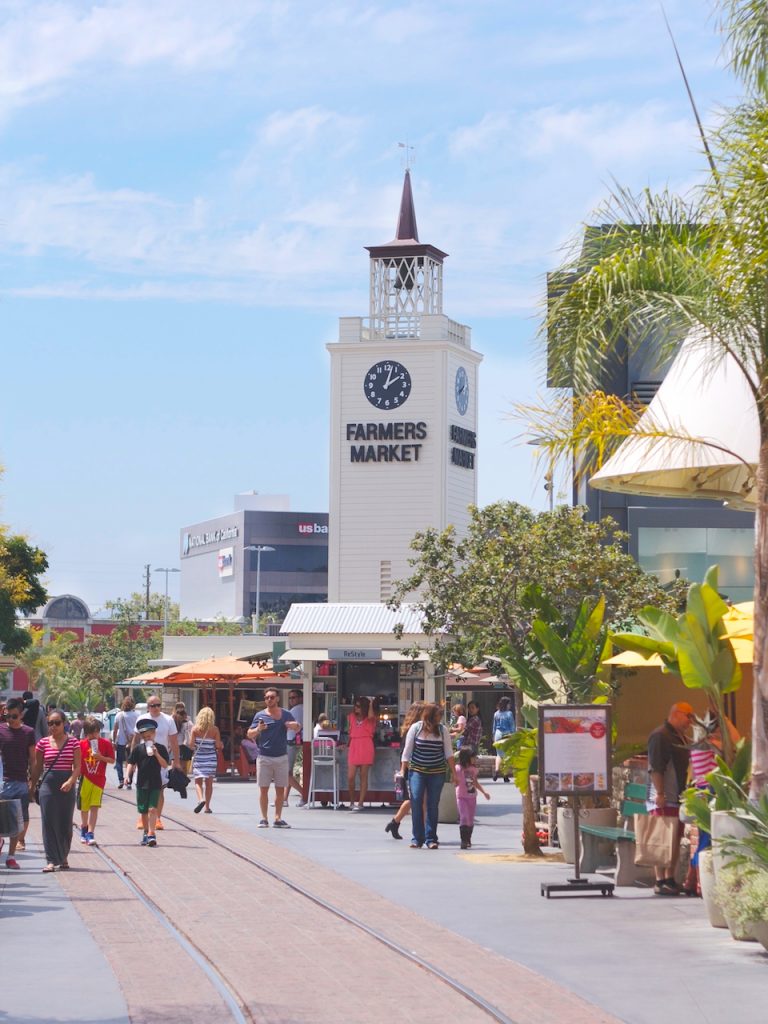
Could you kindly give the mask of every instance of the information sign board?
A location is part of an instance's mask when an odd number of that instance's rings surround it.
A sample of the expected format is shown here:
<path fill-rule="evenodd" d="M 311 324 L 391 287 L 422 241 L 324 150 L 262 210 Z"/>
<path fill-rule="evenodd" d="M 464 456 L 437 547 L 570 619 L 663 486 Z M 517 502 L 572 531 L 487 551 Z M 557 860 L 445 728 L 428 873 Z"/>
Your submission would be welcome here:
<path fill-rule="evenodd" d="M 539 707 L 539 773 L 542 796 L 580 796 L 603 795 L 611 792 L 610 756 L 611 750 L 611 718 L 610 705 L 548 705 Z"/>

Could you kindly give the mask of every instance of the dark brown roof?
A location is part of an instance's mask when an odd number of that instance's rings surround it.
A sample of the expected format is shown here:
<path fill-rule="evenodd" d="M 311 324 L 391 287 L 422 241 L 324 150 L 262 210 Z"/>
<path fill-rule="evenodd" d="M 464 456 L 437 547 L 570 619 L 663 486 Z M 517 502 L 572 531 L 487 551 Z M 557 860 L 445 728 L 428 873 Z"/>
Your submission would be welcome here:
<path fill-rule="evenodd" d="M 394 251 L 403 256 L 428 254 L 441 263 L 448 254 L 429 244 L 423 244 L 419 242 L 415 210 L 410 175 L 410 171 L 406 169 L 404 180 L 395 239 L 383 245 L 366 247 L 373 258 L 389 255 Z"/>

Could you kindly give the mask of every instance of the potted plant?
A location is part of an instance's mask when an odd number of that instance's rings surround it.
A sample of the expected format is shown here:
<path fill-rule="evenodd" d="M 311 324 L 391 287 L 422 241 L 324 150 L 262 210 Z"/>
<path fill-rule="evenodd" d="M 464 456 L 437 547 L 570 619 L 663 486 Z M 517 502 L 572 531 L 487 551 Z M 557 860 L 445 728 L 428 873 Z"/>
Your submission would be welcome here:
<path fill-rule="evenodd" d="M 756 867 L 747 869 L 736 863 L 729 863 L 720 868 L 716 884 L 716 892 L 733 938 L 742 941 L 756 941 L 758 937 L 756 927 L 760 929 L 764 939 L 768 938 L 768 872 Z"/>

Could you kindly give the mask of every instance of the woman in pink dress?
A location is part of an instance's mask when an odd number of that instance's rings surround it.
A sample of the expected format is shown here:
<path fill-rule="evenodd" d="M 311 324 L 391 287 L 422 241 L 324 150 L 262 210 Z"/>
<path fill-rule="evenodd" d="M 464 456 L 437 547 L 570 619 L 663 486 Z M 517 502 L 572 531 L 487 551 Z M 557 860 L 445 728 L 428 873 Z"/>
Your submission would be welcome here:
<path fill-rule="evenodd" d="M 348 787 L 350 806 L 353 811 L 362 810 L 368 787 L 368 775 L 370 766 L 374 763 L 375 752 L 373 739 L 377 723 L 374 702 L 364 696 L 355 700 L 353 711 L 348 717 L 349 742 L 347 763 L 348 767 Z M 358 767 L 360 771 L 360 783 L 359 802 L 355 805 L 355 781 Z"/>

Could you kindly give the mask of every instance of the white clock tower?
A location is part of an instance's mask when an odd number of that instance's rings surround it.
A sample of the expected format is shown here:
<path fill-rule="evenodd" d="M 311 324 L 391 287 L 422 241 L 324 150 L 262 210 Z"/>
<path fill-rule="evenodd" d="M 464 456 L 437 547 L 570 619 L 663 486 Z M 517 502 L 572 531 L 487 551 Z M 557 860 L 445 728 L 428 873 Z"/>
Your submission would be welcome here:
<path fill-rule="evenodd" d="M 406 171 L 395 240 L 370 248 L 370 317 L 340 318 L 339 340 L 327 346 L 331 356 L 331 429 L 329 547 L 329 602 L 384 602 L 390 597 L 392 582 L 407 575 L 411 541 L 416 532 L 431 527 L 441 530 L 451 524 L 462 534 L 469 521 L 468 506 L 477 500 L 477 374 L 482 356 L 471 348 L 471 329 L 449 319 L 443 312 L 443 262 L 447 253 L 419 241 L 409 171 Z"/>

